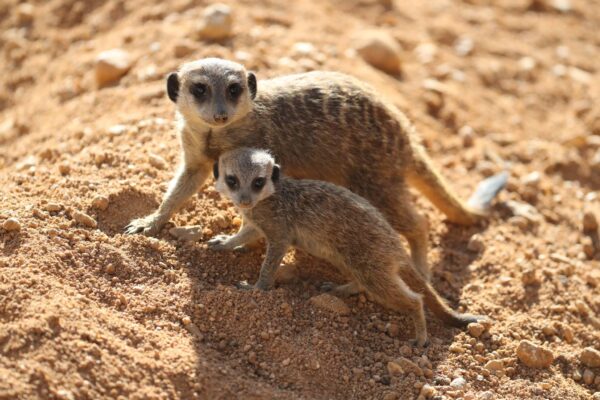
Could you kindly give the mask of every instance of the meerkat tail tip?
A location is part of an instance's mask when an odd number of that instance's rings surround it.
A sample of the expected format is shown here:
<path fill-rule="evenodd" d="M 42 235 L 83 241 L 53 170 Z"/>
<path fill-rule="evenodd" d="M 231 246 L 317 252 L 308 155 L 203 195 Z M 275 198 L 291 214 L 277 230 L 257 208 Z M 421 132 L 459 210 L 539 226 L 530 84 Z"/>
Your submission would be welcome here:
<path fill-rule="evenodd" d="M 485 179 L 479 183 L 475 191 L 468 201 L 468 206 L 475 210 L 479 210 L 482 212 L 486 212 L 489 208 L 493 200 L 502 189 L 506 186 L 509 175 L 509 171 L 504 171 Z"/>

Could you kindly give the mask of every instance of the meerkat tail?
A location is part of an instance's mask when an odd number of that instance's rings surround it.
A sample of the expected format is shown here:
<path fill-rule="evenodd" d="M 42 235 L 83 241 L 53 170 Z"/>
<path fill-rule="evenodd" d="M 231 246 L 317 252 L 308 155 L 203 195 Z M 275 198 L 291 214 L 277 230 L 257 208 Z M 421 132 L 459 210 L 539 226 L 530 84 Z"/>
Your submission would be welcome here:
<path fill-rule="evenodd" d="M 470 323 L 480 321 L 487 317 L 468 314 L 462 314 L 450 308 L 446 302 L 429 283 L 424 280 L 412 267 L 400 268 L 400 276 L 412 290 L 422 295 L 423 302 L 431 312 L 445 323 L 451 326 L 458 327 L 464 327 Z"/>
<path fill-rule="evenodd" d="M 504 171 L 500 173 L 487 178 L 479 183 L 475 191 L 466 203 L 472 208 L 480 210 L 484 212 L 489 209 L 492 201 L 502 189 L 506 186 L 509 175 L 508 171 Z"/>
<path fill-rule="evenodd" d="M 494 197 L 506 185 L 507 174 L 500 174 L 482 182 L 469 202 L 462 201 L 454 192 L 450 186 L 433 165 L 430 159 L 421 146 L 414 146 L 413 168 L 408 168 L 407 181 L 431 201 L 434 206 L 444 213 L 451 222 L 466 225 L 472 225 L 487 215 L 487 208 Z"/>

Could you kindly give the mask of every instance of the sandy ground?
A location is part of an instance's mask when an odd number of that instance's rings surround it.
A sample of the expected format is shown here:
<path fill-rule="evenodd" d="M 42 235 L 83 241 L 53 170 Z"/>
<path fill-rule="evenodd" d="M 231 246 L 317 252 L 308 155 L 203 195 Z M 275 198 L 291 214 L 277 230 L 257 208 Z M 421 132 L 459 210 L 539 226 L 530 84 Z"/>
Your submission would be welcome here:
<path fill-rule="evenodd" d="M 0 2 L 0 226 L 0 333 L 0 399 L 196 398 L 211 399 L 415 399 L 421 392 L 439 399 L 599 399 L 600 369 L 584 366 L 579 355 L 585 347 L 600 349 L 600 252 L 597 233 L 582 231 L 584 211 L 600 217 L 600 108 L 599 49 L 600 3 L 596 1 L 507 0 L 423 1 L 358 1 L 233 1 L 234 36 L 221 44 L 193 40 L 193 32 L 206 3 L 202 1 L 34 1 L 31 8 L 9 0 Z M 257 279 L 263 249 L 246 254 L 213 253 L 204 244 L 213 234 L 233 232 L 239 223 L 234 209 L 207 184 L 172 221 L 172 225 L 202 225 L 204 236 L 198 243 L 177 241 L 166 227 L 157 238 L 122 235 L 122 228 L 132 219 L 156 208 L 179 159 L 173 107 L 164 92 L 164 76 L 186 60 L 215 56 L 242 61 L 261 78 L 314 69 L 340 70 L 369 82 L 410 116 L 419 130 L 434 161 L 465 199 L 480 180 L 508 165 L 512 173 L 508 187 L 500 196 L 488 224 L 467 228 L 453 225 L 419 195 L 414 199 L 430 220 L 434 285 L 457 309 L 489 315 L 495 322 L 479 338 L 427 318 L 432 342 L 427 349 L 412 349 L 407 342 L 413 334 L 411 321 L 357 296 L 344 301 L 352 312 L 344 316 L 317 308 L 310 302 L 322 281 L 341 279 L 328 265 L 302 254 L 288 256 L 277 289 L 262 294 L 237 291 L 234 282 Z M 391 33 L 402 48 L 403 75 L 394 78 L 370 66 L 352 51 L 355 36 L 376 27 Z M 115 85 L 99 90 L 94 83 L 94 61 L 99 52 L 120 46 L 136 60 L 129 72 Z M 517 359 L 516 348 L 524 339 L 551 351 L 555 359 L 548 368 L 530 368 Z M 390 373 L 388 363 L 401 357 L 416 364 L 402 373 Z M 177 59 L 173 49 L 185 40 L 194 42 L 189 54 Z M 91 216 L 98 227 L 87 227 L 78 212 Z M 9 217 L 18 219 L 21 231 L 10 231 Z M 513 217 L 515 204 L 532 206 Z"/>

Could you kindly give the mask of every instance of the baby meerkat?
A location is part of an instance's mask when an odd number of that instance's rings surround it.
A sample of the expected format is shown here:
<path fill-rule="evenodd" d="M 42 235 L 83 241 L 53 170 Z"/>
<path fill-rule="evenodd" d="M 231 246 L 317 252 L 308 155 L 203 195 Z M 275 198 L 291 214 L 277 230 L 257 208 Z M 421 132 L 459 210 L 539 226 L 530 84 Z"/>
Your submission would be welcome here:
<path fill-rule="evenodd" d="M 245 289 L 258 288 L 266 291 L 273 286 L 275 272 L 289 248 L 294 247 L 327 261 L 338 268 L 350 278 L 350 283 L 333 288 L 334 294 L 349 295 L 364 291 L 382 305 L 395 311 L 408 311 L 414 320 L 417 345 L 427 344 L 427 333 L 424 312 L 424 303 L 438 317 L 450 325 L 461 327 L 485 317 L 458 313 L 452 310 L 424 278 L 414 268 L 394 230 L 379 211 L 363 198 L 345 188 L 321 181 L 292 179 L 281 176 L 280 169 L 271 155 L 264 151 L 243 148 L 224 153 L 214 167 L 214 174 L 218 191 L 232 200 L 243 216 L 244 224 L 241 230 L 234 236 L 220 235 L 207 242 L 211 248 L 219 250 L 231 250 L 265 237 L 267 245 L 266 255 L 260 271 L 260 277 L 255 285 L 240 285 Z"/>
<path fill-rule="evenodd" d="M 287 76 L 261 81 L 258 88 L 255 75 L 239 64 L 221 59 L 209 58 L 184 64 L 167 78 L 167 95 L 176 105 L 182 151 L 182 164 L 157 211 L 145 217 L 134 220 L 125 228 L 128 233 L 157 234 L 171 216 L 205 181 L 213 164 L 223 152 L 242 147 L 264 148 L 270 151 L 291 177 L 323 180 L 343 186 L 367 199 L 384 214 L 388 222 L 408 240 L 414 264 L 425 277 L 430 276 L 427 261 L 428 239 L 428 221 L 416 211 L 410 199 L 407 182 L 416 187 L 455 223 L 473 224 L 485 215 L 490 202 L 506 182 L 506 175 L 499 175 L 483 182 L 468 203 L 459 199 L 432 165 L 407 117 L 391 104 L 385 101 L 369 86 L 352 77 L 340 73 L 319 71 Z"/>

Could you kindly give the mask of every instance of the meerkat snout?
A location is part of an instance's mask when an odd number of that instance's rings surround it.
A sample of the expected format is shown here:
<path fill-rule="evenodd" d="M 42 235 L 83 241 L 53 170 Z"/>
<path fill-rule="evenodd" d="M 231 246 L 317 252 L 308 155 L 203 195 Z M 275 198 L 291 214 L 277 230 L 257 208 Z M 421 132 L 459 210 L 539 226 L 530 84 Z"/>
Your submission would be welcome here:
<path fill-rule="evenodd" d="M 167 93 L 170 100 L 176 103 L 178 110 L 185 119 L 193 121 L 216 128 L 223 127 L 247 115 L 251 110 L 257 90 L 256 77 L 252 72 L 248 72 L 239 64 L 209 58 L 182 65 L 180 71 L 171 73 L 167 78 Z"/>
<path fill-rule="evenodd" d="M 237 151 L 232 151 L 222 157 L 213 167 L 213 174 L 216 181 L 216 190 L 231 199 L 235 206 L 241 209 L 251 209 L 260 201 L 272 195 L 275 191 L 279 180 L 280 168 L 275 162 L 274 158 L 267 151 L 251 151 L 241 149 Z"/>

